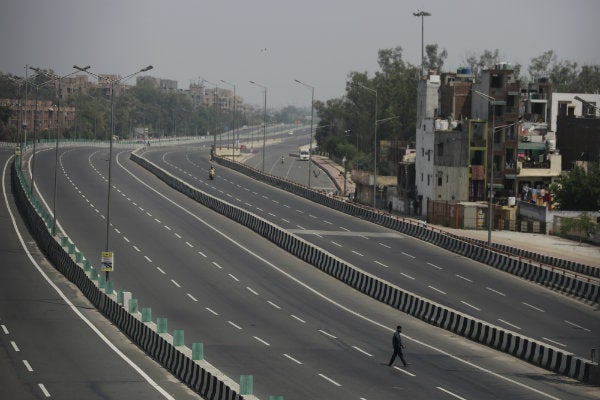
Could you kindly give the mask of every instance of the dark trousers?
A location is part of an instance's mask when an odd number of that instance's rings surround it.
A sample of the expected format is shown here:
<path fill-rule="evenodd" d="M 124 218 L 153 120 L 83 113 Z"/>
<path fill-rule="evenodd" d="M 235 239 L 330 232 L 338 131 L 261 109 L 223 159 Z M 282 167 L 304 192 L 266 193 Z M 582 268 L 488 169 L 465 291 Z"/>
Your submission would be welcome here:
<path fill-rule="evenodd" d="M 397 355 L 406 367 L 407 364 L 403 356 L 402 349 L 394 349 L 394 352 L 388 364 L 390 366 L 392 365 L 396 357 Z"/>

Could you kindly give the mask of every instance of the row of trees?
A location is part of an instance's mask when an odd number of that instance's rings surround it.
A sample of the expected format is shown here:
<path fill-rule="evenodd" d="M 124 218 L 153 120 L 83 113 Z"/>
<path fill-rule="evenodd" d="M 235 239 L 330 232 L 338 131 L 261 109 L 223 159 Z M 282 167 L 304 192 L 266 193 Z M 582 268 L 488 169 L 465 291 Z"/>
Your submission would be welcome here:
<path fill-rule="evenodd" d="M 138 84 L 131 87 L 122 94 L 114 96 L 114 112 L 115 134 L 123 138 L 132 138 L 135 128 L 142 128 L 154 137 L 204 135 L 224 132 L 233 128 L 233 111 L 222 110 L 217 107 L 193 107 L 189 97 L 182 93 L 168 93 L 161 91 L 151 80 L 143 80 Z M 108 138 L 111 132 L 110 119 L 110 98 L 104 89 L 98 88 L 61 100 L 61 105 L 76 107 L 75 121 L 71 126 L 62 130 L 62 136 L 66 138 L 80 138 L 104 140 Z M 37 86 L 39 100 L 47 100 L 57 103 L 57 92 L 52 84 L 42 85 L 49 80 L 47 75 L 53 75 L 53 71 L 48 70 L 29 78 L 29 100 L 34 99 Z M 20 78 L 7 75 L 0 75 L 0 98 L 13 99 L 16 105 L 19 98 L 24 102 L 25 86 Z M 311 112 L 293 107 L 287 107 L 277 111 L 269 110 L 267 117 L 269 123 L 291 123 Z M 9 117 L 18 111 L 16 107 L 0 107 L 0 141 L 7 141 L 16 139 L 17 126 L 8 126 Z M 235 117 L 236 127 L 263 123 L 263 109 L 252 111 L 237 111 Z M 40 132 L 40 136 L 45 136 L 47 132 Z"/>

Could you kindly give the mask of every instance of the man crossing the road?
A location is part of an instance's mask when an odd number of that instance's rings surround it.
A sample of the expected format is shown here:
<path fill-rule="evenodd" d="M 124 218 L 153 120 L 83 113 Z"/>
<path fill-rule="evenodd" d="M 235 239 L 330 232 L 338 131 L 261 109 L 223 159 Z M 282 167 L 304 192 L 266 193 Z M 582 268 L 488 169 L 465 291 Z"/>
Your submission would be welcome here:
<path fill-rule="evenodd" d="M 402 326 L 398 325 L 396 330 L 394 333 L 392 342 L 394 351 L 392 356 L 388 364 L 388 367 L 392 365 L 396 357 L 398 355 L 400 359 L 405 367 L 408 365 L 403 356 L 402 348 L 406 347 L 402 344 L 401 334 Z"/>

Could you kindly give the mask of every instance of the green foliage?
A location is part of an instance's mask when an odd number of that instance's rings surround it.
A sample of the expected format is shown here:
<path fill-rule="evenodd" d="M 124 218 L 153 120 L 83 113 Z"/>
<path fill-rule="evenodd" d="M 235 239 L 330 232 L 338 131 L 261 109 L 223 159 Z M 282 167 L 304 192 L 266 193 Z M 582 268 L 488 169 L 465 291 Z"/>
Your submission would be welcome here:
<path fill-rule="evenodd" d="M 596 211 L 600 210 L 600 167 L 596 164 L 592 163 L 588 165 L 587 170 L 578 166 L 575 167 L 560 179 L 559 184 L 552 188 L 554 200 L 558 203 L 559 209 L 563 210 L 586 211 Z"/>
<path fill-rule="evenodd" d="M 531 63 L 528 70 L 530 79 L 534 81 L 540 78 L 545 77 L 550 78 L 553 85 L 553 91 L 557 92 L 576 93 L 596 93 L 600 87 L 600 65 L 584 65 L 580 67 L 577 63 L 567 60 L 557 61 L 558 57 L 553 50 L 548 50 L 541 55 L 531 59 Z"/>
<path fill-rule="evenodd" d="M 577 233 L 578 239 L 581 244 L 583 237 L 588 238 L 594 235 L 598 229 L 598 225 L 592 222 L 592 218 L 586 213 L 588 212 L 584 212 L 575 218 L 561 218 L 561 225 L 560 230 L 562 235 L 567 235 L 570 233 Z"/>
<path fill-rule="evenodd" d="M 464 61 L 467 66 L 472 70 L 475 75 L 479 75 L 481 71 L 486 69 L 493 68 L 495 64 L 499 63 L 500 57 L 498 49 L 492 50 L 486 49 L 480 54 L 474 52 L 467 56 L 467 57 Z"/>
<path fill-rule="evenodd" d="M 530 60 L 530 65 L 528 69 L 529 74 L 532 80 L 536 81 L 538 78 L 547 77 L 549 76 L 551 63 L 552 64 L 556 63 L 556 55 L 553 50 L 548 50 L 541 55 Z"/>
<path fill-rule="evenodd" d="M 315 108 L 321 121 L 315 135 L 319 148 L 328 152 L 333 158 L 340 160 L 346 155 L 349 168 L 373 165 L 375 123 L 377 119 L 377 140 L 406 140 L 414 136 L 416 113 L 416 93 L 420 68 L 406 63 L 402 58 L 402 48 L 397 47 L 393 49 L 383 49 L 378 51 L 378 63 L 380 68 L 372 78 L 365 72 L 351 72 L 346 83 L 346 95 L 341 98 L 331 99 L 325 102 L 315 102 Z M 443 63 L 444 53 L 437 55 L 437 46 L 430 48 L 437 58 L 432 57 L 431 62 Z M 377 115 L 375 115 L 375 102 L 377 98 Z"/>
<path fill-rule="evenodd" d="M 310 117 L 311 111 L 309 107 L 308 111 L 306 108 L 299 108 L 292 106 L 286 106 L 280 110 L 276 111 L 273 116 L 274 122 L 281 123 L 287 123 L 285 124 L 293 123 L 296 121 L 301 121 L 305 123 L 310 121 Z M 316 117 L 315 113 L 312 117 Z"/>
<path fill-rule="evenodd" d="M 438 44 L 430 44 L 425 47 L 426 56 L 424 62 L 424 68 L 426 69 L 435 70 L 440 72 L 443 70 L 443 66 L 444 62 L 448 54 L 445 48 L 438 54 Z"/>

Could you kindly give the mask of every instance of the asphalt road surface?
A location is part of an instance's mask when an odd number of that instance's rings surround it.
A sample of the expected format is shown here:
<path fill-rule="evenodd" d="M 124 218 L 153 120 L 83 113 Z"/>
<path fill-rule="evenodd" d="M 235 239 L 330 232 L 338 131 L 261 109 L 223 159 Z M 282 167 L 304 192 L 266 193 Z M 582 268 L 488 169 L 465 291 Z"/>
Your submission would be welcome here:
<path fill-rule="evenodd" d="M 185 343 L 204 342 L 206 359 L 236 381 L 240 374 L 253 374 L 255 395 L 266 400 L 271 395 L 283 395 L 285 399 L 385 399 L 401 397 L 416 399 L 495 399 L 600 398 L 593 388 L 551 373 L 410 318 L 351 289 L 283 251 L 257 235 L 172 190 L 129 159 L 128 151 L 117 150 L 113 156 L 110 247 L 115 253 L 115 271 L 110 275 L 116 287 L 132 291 L 143 307 L 152 306 L 153 315 L 168 317 L 170 329 L 185 329 Z M 431 277 L 422 285 L 442 291 L 448 283 L 447 300 L 457 305 L 466 300 L 458 296 L 472 291 L 484 294 L 486 315 L 493 315 L 503 308 L 502 301 L 488 308 L 490 288 L 502 292 L 494 284 L 510 285 L 502 299 L 512 298 L 512 287 L 522 285 L 547 300 L 562 297 L 462 259 L 454 260 L 445 252 L 370 224 L 344 216 L 219 167 L 216 181 L 207 181 L 208 149 L 190 148 L 150 151 L 149 158 L 208 193 L 271 220 L 288 230 L 304 230 L 325 249 L 334 249 L 342 238 L 342 256 L 362 268 L 382 268 L 377 274 L 390 281 L 406 279 L 408 283 Z M 59 150 L 56 211 L 62 228 L 89 259 L 98 258 L 106 243 L 107 149 L 75 148 Z M 42 195 L 50 205 L 53 197 L 54 155 L 47 151 L 38 153 L 36 178 Z M 393 329 L 400 323 L 404 328 L 405 355 L 410 367 L 388 367 Z M 557 300 L 586 314 L 593 312 L 574 300 Z M 361 254 L 378 250 L 375 259 L 388 266 L 365 262 Z M 453 286 L 469 282 L 463 278 L 471 279 L 474 287 Z M 485 271 L 481 275 L 465 276 L 465 272 Z M 434 266 L 425 269 L 428 254 Z M 420 271 L 419 279 L 405 278 Z"/>
<path fill-rule="evenodd" d="M 10 185 L 9 151 L 0 151 L 2 182 L 0 248 L 0 399 L 42 399 L 46 398 L 73 399 L 194 399 L 200 398 L 150 359 L 99 314 L 80 292 L 52 267 L 45 259 L 21 222 L 12 197 Z"/>
<path fill-rule="evenodd" d="M 489 323 L 534 339 L 585 358 L 590 356 L 591 349 L 600 347 L 600 321 L 597 305 L 590 305 L 554 292 L 548 289 L 399 233 L 315 204 L 304 199 L 241 176 L 222 167 L 217 182 L 204 183 L 207 192 L 228 201 L 236 199 L 235 204 L 280 226 L 355 266 L 409 291 Z M 198 178 L 206 167 L 203 153 L 182 149 L 151 152 L 147 157 L 181 179 L 195 186 L 203 180 Z"/>

